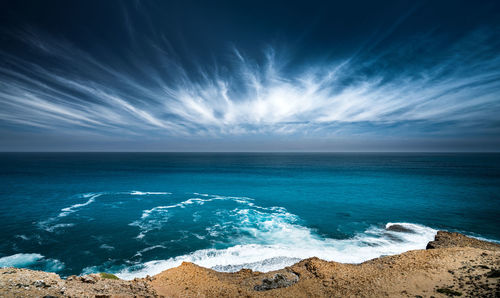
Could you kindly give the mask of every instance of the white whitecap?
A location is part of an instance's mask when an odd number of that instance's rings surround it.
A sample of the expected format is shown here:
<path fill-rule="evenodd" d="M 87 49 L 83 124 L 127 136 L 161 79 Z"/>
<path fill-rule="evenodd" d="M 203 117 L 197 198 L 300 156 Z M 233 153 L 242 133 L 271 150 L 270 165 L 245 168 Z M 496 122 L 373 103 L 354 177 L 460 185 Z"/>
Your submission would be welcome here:
<path fill-rule="evenodd" d="M 101 244 L 99 248 L 110 251 L 115 249 L 116 248 L 112 246 L 107 244 Z"/>
<path fill-rule="evenodd" d="M 143 239 L 147 233 L 153 230 L 161 229 L 164 223 L 168 221 L 169 217 L 168 210 L 176 208 L 185 208 L 188 206 L 197 206 L 202 205 L 208 202 L 218 201 L 223 200 L 232 200 L 239 203 L 249 203 L 250 198 L 230 197 L 217 196 L 213 196 L 205 199 L 199 198 L 190 198 L 181 202 L 175 204 L 162 206 L 157 206 L 153 208 L 149 209 L 143 210 L 141 218 L 128 224 L 131 226 L 135 226 L 140 229 L 140 233 L 135 237 L 138 239 Z"/>
<path fill-rule="evenodd" d="M 28 266 L 42 259 L 43 255 L 35 253 L 29 253 L 27 254 L 19 253 L 17 254 L 16 254 L 0 258 L 0 267 L 23 267 Z"/>
<path fill-rule="evenodd" d="M 172 193 L 166 192 L 147 192 L 137 191 L 133 191 L 129 193 L 131 194 L 129 195 L 168 195 Z"/>
<path fill-rule="evenodd" d="M 67 207 L 61 209 L 59 214 L 55 217 L 47 218 L 49 219 L 39 222 L 38 221 L 38 226 L 48 232 L 53 232 L 57 229 L 70 227 L 75 225 L 72 223 L 56 223 L 62 218 L 66 217 L 71 214 L 77 212 L 81 208 L 89 205 L 95 202 L 95 199 L 104 193 L 89 193 L 81 195 L 80 197 L 88 200 L 82 203 L 77 203 Z"/>
<path fill-rule="evenodd" d="M 30 237 L 25 236 L 27 235 L 22 235 L 22 234 L 20 235 L 16 235 L 15 237 L 26 241 L 30 240 Z"/>
<path fill-rule="evenodd" d="M 148 247 L 147 247 L 139 251 L 133 256 L 138 257 L 142 256 L 143 253 L 156 249 L 163 248 L 161 249 L 165 249 L 166 247 L 162 245 L 156 245 Z"/>
<path fill-rule="evenodd" d="M 82 207 L 86 206 L 94 202 L 95 202 L 95 198 L 99 197 L 102 194 L 87 194 L 83 196 L 85 198 L 89 198 L 86 202 L 82 203 L 78 203 L 65 208 L 61 209 L 61 213 L 57 216 L 59 217 L 63 217 L 68 215 L 74 212 L 78 209 Z"/>
<path fill-rule="evenodd" d="M 19 253 L 13 255 L 7 256 L 0 258 L 0 267 L 9 267 L 24 268 L 39 269 L 51 272 L 59 271 L 64 268 L 64 264 L 60 261 L 55 259 L 50 259 L 46 258 L 42 255 L 37 253 Z"/>

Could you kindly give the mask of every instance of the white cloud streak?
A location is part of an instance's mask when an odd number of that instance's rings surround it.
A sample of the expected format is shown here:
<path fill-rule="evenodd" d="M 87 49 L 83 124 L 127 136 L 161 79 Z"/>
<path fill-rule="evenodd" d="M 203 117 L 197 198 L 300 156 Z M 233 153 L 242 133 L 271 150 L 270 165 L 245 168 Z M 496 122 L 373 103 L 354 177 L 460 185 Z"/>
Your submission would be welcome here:
<path fill-rule="evenodd" d="M 478 123 L 488 127 L 495 126 L 500 112 L 500 55 L 498 42 L 492 43 L 491 38 L 495 36 L 494 30 L 479 30 L 446 49 L 426 63 L 407 61 L 404 67 L 384 69 L 385 61 L 393 55 L 410 55 L 415 46 L 409 44 L 389 49 L 374 58 L 361 54 L 340 61 L 312 62 L 301 65 L 293 65 L 272 48 L 264 52 L 265 62 L 257 63 L 235 49 L 233 62 L 223 67 L 217 64 L 209 71 L 201 67 L 195 71 L 188 71 L 175 60 L 163 43 L 154 43 L 152 47 L 157 54 L 153 63 L 131 58 L 127 68 L 120 68 L 81 50 L 68 43 L 45 36 L 33 34 L 23 34 L 21 39 L 52 63 L 30 61 L 1 51 L 0 78 L 0 126 L 15 128 L 32 128 L 41 130 L 90 131 L 103 134 L 175 136 L 288 135 L 329 135 L 339 133 L 343 127 L 355 127 L 360 124 L 358 133 L 374 133 L 366 124 L 373 126 L 387 126 L 415 122 L 432 124 L 434 134 L 444 131 L 457 135 L 467 126 L 479 132 Z M 422 136 L 430 131 L 420 131 Z"/>

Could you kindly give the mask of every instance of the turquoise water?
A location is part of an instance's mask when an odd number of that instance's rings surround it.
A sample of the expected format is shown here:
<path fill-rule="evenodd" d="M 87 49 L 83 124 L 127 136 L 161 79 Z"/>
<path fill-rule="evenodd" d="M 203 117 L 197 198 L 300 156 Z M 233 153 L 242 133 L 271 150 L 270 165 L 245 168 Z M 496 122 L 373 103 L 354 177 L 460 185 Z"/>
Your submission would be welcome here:
<path fill-rule="evenodd" d="M 500 240 L 500 154 L 292 154 L 124 153 L 0 153 L 0 266 L 13 266 L 47 270 L 66 275 L 105 271 L 116 273 L 124 279 L 153 274 L 178 265 L 185 260 L 221 271 L 234 271 L 244 268 L 267 271 L 290 265 L 300 259 L 313 256 L 335 261 L 355 263 L 376 257 L 424 247 L 438 229 L 459 231 L 473 236 Z M 393 231 L 394 223 L 407 228 L 407 232 Z"/>

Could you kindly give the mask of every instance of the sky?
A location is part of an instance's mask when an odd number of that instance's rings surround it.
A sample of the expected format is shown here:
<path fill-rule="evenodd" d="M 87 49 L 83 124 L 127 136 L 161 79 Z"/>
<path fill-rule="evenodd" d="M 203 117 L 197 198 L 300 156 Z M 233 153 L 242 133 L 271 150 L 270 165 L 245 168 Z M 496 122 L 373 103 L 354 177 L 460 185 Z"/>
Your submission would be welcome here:
<path fill-rule="evenodd" d="M 500 151 L 500 1 L 253 1 L 114 1 L 16 1 L 2 0 L 0 4 L 0 151 L 318 151 L 322 152 L 395 151 Z"/>

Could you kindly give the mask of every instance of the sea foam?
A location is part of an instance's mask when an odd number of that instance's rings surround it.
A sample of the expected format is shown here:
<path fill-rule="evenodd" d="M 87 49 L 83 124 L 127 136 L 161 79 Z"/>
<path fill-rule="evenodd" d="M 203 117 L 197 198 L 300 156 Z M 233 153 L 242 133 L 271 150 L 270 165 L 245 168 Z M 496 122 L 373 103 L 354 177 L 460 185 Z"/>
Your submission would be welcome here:
<path fill-rule="evenodd" d="M 129 195 L 168 195 L 172 193 L 166 192 L 147 192 L 137 191 L 133 191 L 129 193 L 131 194 Z"/>
<path fill-rule="evenodd" d="M 74 226 L 74 223 L 57 223 L 60 219 L 66 217 L 71 214 L 77 212 L 81 208 L 90 205 L 96 201 L 94 200 L 105 193 L 87 193 L 79 196 L 79 198 L 87 199 L 88 200 L 82 203 L 77 203 L 72 205 L 68 207 L 62 208 L 57 216 L 49 218 L 46 220 L 38 222 L 38 226 L 48 232 L 53 232 L 60 228 L 65 228 Z"/>
<path fill-rule="evenodd" d="M 270 242 L 277 242 L 273 244 L 255 244 L 237 245 L 224 249 L 206 249 L 196 251 L 190 254 L 164 260 L 151 261 L 125 269 L 118 273 L 119 278 L 128 279 L 157 274 L 164 270 L 179 266 L 183 262 L 191 262 L 204 267 L 224 272 L 233 272 L 245 268 L 257 271 L 266 272 L 283 268 L 292 265 L 302 259 L 313 257 L 318 257 L 325 260 L 346 263 L 360 263 L 364 261 L 386 255 L 394 255 L 410 250 L 425 248 L 426 244 L 433 239 L 437 231 L 431 228 L 419 225 L 406 223 L 397 223 L 397 224 L 414 230 L 410 233 L 386 231 L 386 229 L 373 227 L 362 233 L 350 239 L 323 239 L 315 235 L 308 229 L 304 227 L 285 226 L 274 231 L 277 237 Z M 270 222 L 265 224 L 280 226 L 282 223 Z M 265 235 L 256 235 L 257 239 Z M 291 237 L 286 239 L 285 234 Z"/>
<path fill-rule="evenodd" d="M 42 255 L 37 253 L 19 253 L 13 255 L 7 256 L 0 258 L 0 267 L 7 267 L 26 268 L 42 270 L 53 272 L 59 271 L 63 269 L 64 265 L 61 261 L 54 259 L 50 259 L 46 258 Z"/>
<path fill-rule="evenodd" d="M 245 268 L 263 272 L 280 269 L 293 264 L 302 259 L 313 257 L 318 257 L 325 260 L 347 263 L 358 263 L 385 255 L 392 255 L 415 249 L 423 249 L 429 241 L 433 240 L 437 230 L 421 225 L 410 223 L 387 223 L 384 227 L 372 226 L 348 239 L 336 239 L 322 237 L 312 229 L 305 226 L 300 218 L 281 207 L 265 207 L 256 205 L 251 198 L 213 196 L 202 199 L 190 199 L 179 203 L 166 206 L 160 206 L 144 211 L 140 219 L 134 223 L 143 229 L 142 233 L 147 233 L 147 228 L 160 227 L 153 225 L 155 217 L 158 221 L 165 217 L 165 212 L 177 208 L 195 207 L 203 204 L 220 200 L 229 200 L 235 203 L 237 207 L 230 210 L 218 210 L 215 217 L 222 218 L 220 223 L 206 229 L 210 236 L 224 237 L 224 235 L 232 235 L 231 241 L 234 245 L 221 249 L 210 248 L 198 250 L 191 253 L 163 260 L 157 260 L 146 262 L 125 268 L 116 274 L 121 278 L 128 279 L 157 274 L 164 270 L 178 266 L 183 262 L 191 262 L 204 267 L 225 272 L 233 272 Z"/>

